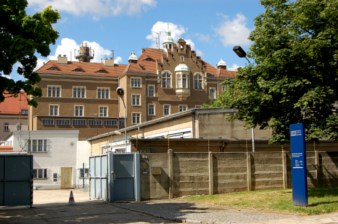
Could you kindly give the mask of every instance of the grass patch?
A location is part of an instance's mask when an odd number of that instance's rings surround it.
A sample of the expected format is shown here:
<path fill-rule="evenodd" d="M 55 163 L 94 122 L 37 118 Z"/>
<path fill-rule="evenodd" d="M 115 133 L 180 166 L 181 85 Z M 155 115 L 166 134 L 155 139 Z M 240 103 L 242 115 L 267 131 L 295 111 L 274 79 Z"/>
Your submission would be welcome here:
<path fill-rule="evenodd" d="M 308 190 L 308 207 L 294 206 L 292 198 L 292 189 L 284 190 L 260 190 L 248 192 L 238 192 L 215 195 L 201 195 L 184 197 L 184 199 L 190 202 L 202 203 L 211 205 L 239 208 L 262 209 L 272 211 L 294 213 L 292 214 L 313 215 L 334 212 L 338 212 L 338 188 L 314 188 Z"/>

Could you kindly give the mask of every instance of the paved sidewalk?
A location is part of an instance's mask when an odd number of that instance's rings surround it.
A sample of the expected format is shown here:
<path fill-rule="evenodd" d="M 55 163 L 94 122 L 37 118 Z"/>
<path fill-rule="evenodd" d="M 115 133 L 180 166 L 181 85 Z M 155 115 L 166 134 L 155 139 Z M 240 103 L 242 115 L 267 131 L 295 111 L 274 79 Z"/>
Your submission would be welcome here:
<path fill-rule="evenodd" d="M 233 209 L 218 207 L 211 207 L 204 205 L 192 203 L 188 203 L 178 200 L 159 200 L 157 201 L 153 201 L 137 203 L 115 203 L 116 206 L 134 211 L 142 212 L 153 215 L 153 216 L 183 222 L 193 223 L 214 224 L 338 224 L 338 212 L 336 213 L 327 214 L 312 216 L 302 216 L 283 214 L 267 212 L 256 210 L 242 209 L 244 210 Z"/>
<path fill-rule="evenodd" d="M 32 223 L 36 224 L 59 223 L 83 223 L 81 224 L 97 223 L 174 223 L 178 222 L 212 224 L 294 224 L 338 224 L 338 212 L 334 213 L 315 216 L 302 216 L 273 213 L 256 210 L 242 210 L 219 207 L 211 207 L 204 205 L 186 202 L 178 199 L 170 200 L 158 200 L 142 202 L 120 203 L 109 203 L 89 199 L 89 193 L 78 190 L 73 190 L 75 205 L 68 205 L 70 190 L 38 190 L 34 191 L 33 208 L 27 206 L 13 207 L 0 207 L 0 223 L 12 223 L 25 224 Z"/>

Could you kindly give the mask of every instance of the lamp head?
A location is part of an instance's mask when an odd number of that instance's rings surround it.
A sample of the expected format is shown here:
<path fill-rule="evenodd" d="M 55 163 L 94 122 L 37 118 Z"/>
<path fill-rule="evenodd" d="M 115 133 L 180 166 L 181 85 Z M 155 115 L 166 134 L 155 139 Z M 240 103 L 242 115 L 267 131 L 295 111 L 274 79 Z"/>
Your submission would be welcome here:
<path fill-rule="evenodd" d="M 116 92 L 118 95 L 118 96 L 122 97 L 124 94 L 124 89 L 122 87 L 118 87 L 116 90 Z"/>
<path fill-rule="evenodd" d="M 246 57 L 246 52 L 240 47 L 242 46 L 235 46 L 234 45 L 233 50 L 238 56 L 242 58 Z"/>

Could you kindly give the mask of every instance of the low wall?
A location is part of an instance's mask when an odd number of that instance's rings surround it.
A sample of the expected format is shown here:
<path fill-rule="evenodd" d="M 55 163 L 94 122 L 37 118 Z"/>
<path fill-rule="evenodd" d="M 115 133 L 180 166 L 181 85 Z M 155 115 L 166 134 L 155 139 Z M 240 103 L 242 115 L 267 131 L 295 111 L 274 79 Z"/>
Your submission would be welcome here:
<path fill-rule="evenodd" d="M 166 153 L 141 153 L 141 200 L 168 198 L 178 197 L 186 195 L 209 194 L 217 194 L 236 191 L 241 191 L 280 188 L 291 188 L 291 168 L 290 153 L 285 151 L 275 152 L 236 152 L 232 153 L 226 152 L 192 152 L 186 153 L 169 151 Z M 326 186 L 338 186 L 338 151 L 308 151 L 307 156 L 308 187 Z"/>

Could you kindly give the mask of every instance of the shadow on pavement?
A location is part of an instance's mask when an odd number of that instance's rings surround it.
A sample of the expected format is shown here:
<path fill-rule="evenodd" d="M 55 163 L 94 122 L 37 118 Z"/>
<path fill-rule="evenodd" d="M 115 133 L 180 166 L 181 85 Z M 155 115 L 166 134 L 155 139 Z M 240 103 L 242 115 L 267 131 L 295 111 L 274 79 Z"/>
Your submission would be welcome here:
<path fill-rule="evenodd" d="M 20 223 L 25 224 L 32 223 L 36 224 L 49 223 L 141 223 L 165 223 L 186 222 L 184 215 L 188 213 L 202 213 L 204 209 L 196 208 L 193 204 L 187 203 L 153 203 L 149 202 L 133 203 L 109 203 L 94 200 L 96 201 L 79 202 L 74 205 L 69 205 L 66 203 L 51 203 L 35 205 L 31 208 L 23 206 L 17 207 L 0 207 L 0 223 Z"/>

